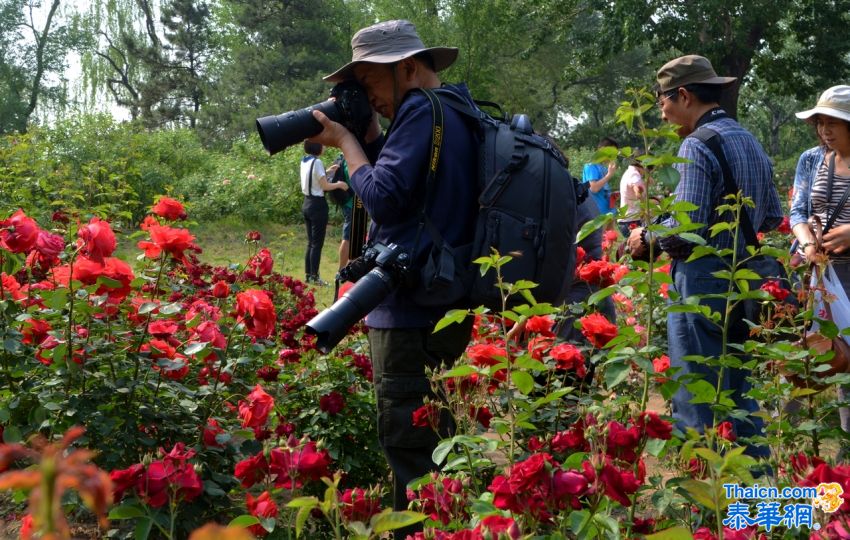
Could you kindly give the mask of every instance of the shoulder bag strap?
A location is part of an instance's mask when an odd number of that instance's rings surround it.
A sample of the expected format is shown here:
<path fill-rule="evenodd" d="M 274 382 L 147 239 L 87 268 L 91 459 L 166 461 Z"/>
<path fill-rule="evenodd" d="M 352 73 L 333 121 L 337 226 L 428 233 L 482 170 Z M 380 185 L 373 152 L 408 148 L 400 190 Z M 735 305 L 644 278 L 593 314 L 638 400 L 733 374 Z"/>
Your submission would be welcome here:
<path fill-rule="evenodd" d="M 849 184 L 836 206 L 829 215 L 826 223 L 823 229 L 824 234 L 829 231 L 834 224 L 850 196 L 850 184 Z M 834 150 L 828 166 L 827 187 L 827 201 L 831 201 L 831 198 L 834 179 L 834 174 L 836 154 L 835 154 Z"/>
<path fill-rule="evenodd" d="M 717 132 L 702 125 L 689 136 L 696 138 L 704 143 L 712 152 L 720 165 L 725 187 L 724 195 L 732 195 L 737 194 L 739 188 L 728 163 L 720 143 L 721 137 Z M 749 216 L 745 208 L 742 208 L 740 222 L 747 244 L 758 248 L 760 244 Z"/>

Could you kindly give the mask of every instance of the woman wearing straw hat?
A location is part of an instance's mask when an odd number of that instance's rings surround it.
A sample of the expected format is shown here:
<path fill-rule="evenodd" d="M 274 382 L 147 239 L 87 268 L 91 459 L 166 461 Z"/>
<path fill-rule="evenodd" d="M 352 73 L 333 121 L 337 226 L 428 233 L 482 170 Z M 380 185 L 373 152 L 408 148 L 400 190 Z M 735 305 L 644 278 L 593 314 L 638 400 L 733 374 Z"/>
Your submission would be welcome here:
<path fill-rule="evenodd" d="M 811 216 L 818 216 L 823 224 L 828 224 L 831 219 L 835 222 L 823 235 L 823 247 L 845 290 L 850 292 L 850 197 L 845 197 L 845 193 L 850 194 L 850 85 L 837 85 L 823 92 L 814 108 L 795 114 L 800 118 L 814 125 L 820 144 L 804 152 L 799 159 L 794 184 L 794 195 L 790 211 L 790 221 L 793 232 L 798 241 L 798 251 L 809 261 L 816 253 L 816 239 L 810 223 Z M 850 408 L 840 407 L 839 412 L 841 427 L 846 432 L 850 432 Z M 850 387 L 838 386 L 839 401 L 845 402 L 850 394 Z"/>

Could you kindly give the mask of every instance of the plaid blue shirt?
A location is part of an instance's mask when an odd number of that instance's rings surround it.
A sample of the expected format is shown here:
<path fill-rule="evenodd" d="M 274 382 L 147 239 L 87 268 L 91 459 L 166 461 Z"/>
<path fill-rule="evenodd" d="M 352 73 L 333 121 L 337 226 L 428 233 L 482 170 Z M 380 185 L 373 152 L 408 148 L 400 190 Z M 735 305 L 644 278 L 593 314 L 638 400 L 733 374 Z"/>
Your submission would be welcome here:
<path fill-rule="evenodd" d="M 755 204 L 754 208 L 746 207 L 751 222 L 756 231 L 770 231 L 781 223 L 783 216 L 780 200 L 774 181 L 771 162 L 758 141 L 732 118 L 725 117 L 703 124 L 720 135 L 722 148 L 737 185 Z M 702 142 L 692 137 L 685 137 L 677 155 L 691 161 L 674 165 L 680 173 L 680 180 L 674 192 L 677 201 L 688 201 L 699 207 L 688 215 L 693 223 L 707 224 L 703 228 L 692 232 L 706 239 L 708 244 L 720 249 L 733 247 L 732 235 L 725 231 L 711 238 L 708 226 L 729 217 L 720 218 L 715 208 L 722 203 L 725 187 L 719 163 L 709 148 Z M 659 237 L 659 246 L 674 258 L 687 258 L 695 245 L 677 236 Z M 739 228 L 739 254 L 746 254 L 744 234 Z M 675 227 L 679 224 L 671 217 L 662 223 L 668 227 Z"/>

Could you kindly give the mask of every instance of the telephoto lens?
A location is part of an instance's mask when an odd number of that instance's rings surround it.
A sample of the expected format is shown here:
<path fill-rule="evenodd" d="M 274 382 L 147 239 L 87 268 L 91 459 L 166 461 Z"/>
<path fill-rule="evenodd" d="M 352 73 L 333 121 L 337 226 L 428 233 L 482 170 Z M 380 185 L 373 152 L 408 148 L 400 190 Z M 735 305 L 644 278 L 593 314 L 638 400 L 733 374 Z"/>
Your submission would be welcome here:
<path fill-rule="evenodd" d="M 291 146 L 320 133 L 323 129 L 321 123 L 313 117 L 312 110 L 318 110 L 322 112 L 332 120 L 337 122 L 341 121 L 336 104 L 333 100 L 328 100 L 306 108 L 275 115 L 263 117 L 256 120 L 256 126 L 263 145 L 271 156 Z"/>
<path fill-rule="evenodd" d="M 345 336 L 350 328 L 371 311 L 395 288 L 397 284 L 390 270 L 379 267 L 375 267 L 360 279 L 340 298 L 331 306 L 317 315 L 306 324 L 306 332 L 317 336 L 316 347 L 323 354 L 328 354 Z"/>

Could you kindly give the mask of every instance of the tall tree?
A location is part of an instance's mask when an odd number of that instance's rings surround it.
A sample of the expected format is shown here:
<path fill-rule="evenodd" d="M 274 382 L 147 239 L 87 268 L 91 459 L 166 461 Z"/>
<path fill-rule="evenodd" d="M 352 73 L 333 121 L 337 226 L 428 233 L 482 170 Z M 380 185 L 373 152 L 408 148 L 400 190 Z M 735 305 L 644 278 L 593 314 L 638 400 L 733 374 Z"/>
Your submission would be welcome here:
<path fill-rule="evenodd" d="M 0 132 L 18 131 L 25 132 L 28 124 L 40 101 L 46 98 L 59 100 L 63 98 L 62 86 L 55 82 L 48 82 L 48 75 L 55 75 L 55 79 L 61 80 L 65 65 L 65 54 L 69 46 L 67 29 L 59 20 L 58 11 L 61 0 L 52 0 L 44 6 L 37 0 L 0 0 L 0 43 L 2 47 L 0 54 L 0 87 L 3 91 L 0 101 L 0 110 L 4 114 L 0 120 Z"/>
<path fill-rule="evenodd" d="M 845 56 L 850 49 L 850 40 L 840 39 L 850 21 L 850 2 L 846 0 L 704 0 L 697 2 L 689 0 L 598 0 L 598 7 L 605 15 L 611 27 L 599 44 L 610 52 L 626 45 L 649 41 L 657 51 L 669 51 L 669 55 L 697 53 L 708 57 L 720 75 L 737 77 L 737 81 L 724 94 L 722 104 L 732 115 L 737 113 L 740 89 L 761 53 L 768 50 L 779 53 L 785 49 L 790 32 L 797 43 L 806 44 L 803 64 L 784 63 L 785 69 L 766 70 L 765 75 L 775 79 L 814 76 L 837 80 L 847 73 Z"/>

